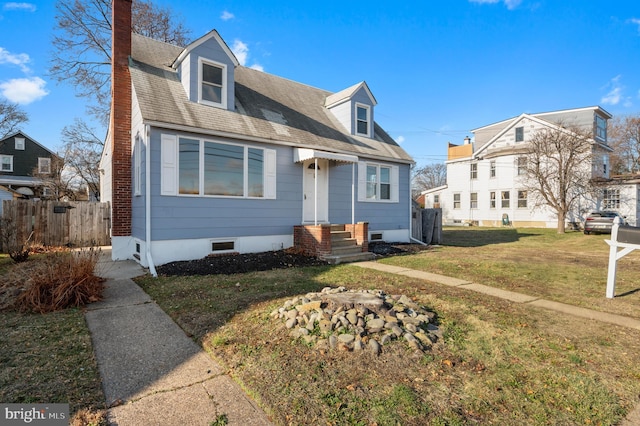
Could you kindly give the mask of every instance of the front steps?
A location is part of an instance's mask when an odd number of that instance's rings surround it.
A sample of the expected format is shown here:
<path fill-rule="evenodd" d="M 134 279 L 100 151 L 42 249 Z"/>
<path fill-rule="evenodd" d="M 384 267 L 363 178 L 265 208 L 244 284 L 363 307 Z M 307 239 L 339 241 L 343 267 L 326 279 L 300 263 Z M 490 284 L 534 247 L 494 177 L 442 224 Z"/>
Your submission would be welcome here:
<path fill-rule="evenodd" d="M 321 256 L 321 258 L 331 264 L 337 264 L 361 261 L 370 260 L 374 258 L 374 254 L 367 251 L 363 251 L 362 246 L 357 244 L 356 239 L 351 237 L 351 233 L 345 230 L 344 225 L 331 225 L 331 254 Z"/>

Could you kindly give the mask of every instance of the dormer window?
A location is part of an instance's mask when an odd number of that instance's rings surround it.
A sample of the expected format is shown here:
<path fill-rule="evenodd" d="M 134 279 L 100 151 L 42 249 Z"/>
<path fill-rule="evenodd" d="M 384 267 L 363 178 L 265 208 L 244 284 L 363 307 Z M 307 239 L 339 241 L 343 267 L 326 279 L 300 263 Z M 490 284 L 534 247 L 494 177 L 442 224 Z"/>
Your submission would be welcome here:
<path fill-rule="evenodd" d="M 219 107 L 226 108 L 226 65 L 206 60 L 199 58 L 199 102 L 205 104 Z"/>
<path fill-rule="evenodd" d="M 356 104 L 356 134 L 369 137 L 370 135 L 369 128 L 370 130 L 370 107 L 365 105 L 360 104 Z"/>

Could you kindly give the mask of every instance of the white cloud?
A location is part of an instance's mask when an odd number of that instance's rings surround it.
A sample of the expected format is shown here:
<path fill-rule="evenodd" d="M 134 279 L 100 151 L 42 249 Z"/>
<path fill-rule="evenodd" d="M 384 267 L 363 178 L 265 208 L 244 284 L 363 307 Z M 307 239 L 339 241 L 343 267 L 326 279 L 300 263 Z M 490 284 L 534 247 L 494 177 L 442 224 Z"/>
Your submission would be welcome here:
<path fill-rule="evenodd" d="M 236 39 L 233 44 L 232 49 L 231 49 L 241 65 L 245 65 L 249 53 L 249 49 L 246 43 Z"/>
<path fill-rule="evenodd" d="M 8 2 L 4 4 L 3 9 L 6 10 L 23 10 L 31 12 L 35 12 L 36 10 L 36 5 L 34 4 L 28 3 Z"/>
<path fill-rule="evenodd" d="M 621 76 L 622 75 L 618 75 L 611 79 L 604 87 L 609 89 L 606 95 L 601 98 L 601 103 L 607 105 L 616 105 L 620 103 L 623 98 L 623 90 L 624 88 L 620 82 Z"/>
<path fill-rule="evenodd" d="M 638 26 L 638 32 L 640 35 L 640 19 L 636 18 L 632 18 L 627 21 L 628 22 Z"/>
<path fill-rule="evenodd" d="M 227 21 L 235 18 L 235 15 L 226 10 L 224 11 L 223 11 L 220 17 L 223 21 Z"/>
<path fill-rule="evenodd" d="M 47 95 L 49 93 L 45 88 L 46 82 L 37 76 L 32 78 L 12 79 L 8 81 L 0 83 L 0 90 L 3 96 L 12 102 L 25 105 L 40 99 Z"/>
<path fill-rule="evenodd" d="M 27 73 L 31 71 L 26 64 L 30 63 L 30 58 L 28 54 L 20 53 L 22 54 L 13 54 L 0 46 L 0 64 L 9 64 L 19 66 L 23 72 Z"/>
<path fill-rule="evenodd" d="M 264 72 L 264 67 L 262 65 L 258 64 L 254 64 L 250 66 L 250 68 L 263 72 Z"/>
<path fill-rule="evenodd" d="M 402 144 L 405 140 L 405 137 L 403 136 L 399 136 L 395 139 L 398 144 Z"/>
<path fill-rule="evenodd" d="M 505 5 L 509 10 L 513 10 L 519 6 L 521 4 L 522 0 L 468 0 L 472 3 L 485 4 L 494 4 L 498 3 L 503 2 Z"/>

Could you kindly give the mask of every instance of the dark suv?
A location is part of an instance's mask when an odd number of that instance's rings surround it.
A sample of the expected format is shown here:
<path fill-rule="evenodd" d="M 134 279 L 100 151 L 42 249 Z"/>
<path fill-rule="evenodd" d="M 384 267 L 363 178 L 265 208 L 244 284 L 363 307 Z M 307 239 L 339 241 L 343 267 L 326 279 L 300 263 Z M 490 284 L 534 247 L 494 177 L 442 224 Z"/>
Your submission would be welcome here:
<path fill-rule="evenodd" d="M 584 234 L 597 233 L 611 233 L 613 222 L 616 217 L 620 218 L 620 225 L 624 225 L 626 223 L 624 218 L 616 212 L 610 211 L 595 211 L 588 215 L 585 221 L 584 230 Z"/>

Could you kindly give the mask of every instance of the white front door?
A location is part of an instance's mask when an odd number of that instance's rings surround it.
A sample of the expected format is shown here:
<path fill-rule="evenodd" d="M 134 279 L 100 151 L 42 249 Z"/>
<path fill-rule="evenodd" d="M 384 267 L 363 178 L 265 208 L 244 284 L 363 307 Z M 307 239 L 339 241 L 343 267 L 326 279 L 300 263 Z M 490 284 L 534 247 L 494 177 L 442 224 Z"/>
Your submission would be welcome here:
<path fill-rule="evenodd" d="M 308 160 L 303 163 L 303 223 L 328 223 L 328 160 L 317 159 L 317 171 L 316 168 L 316 160 Z"/>

